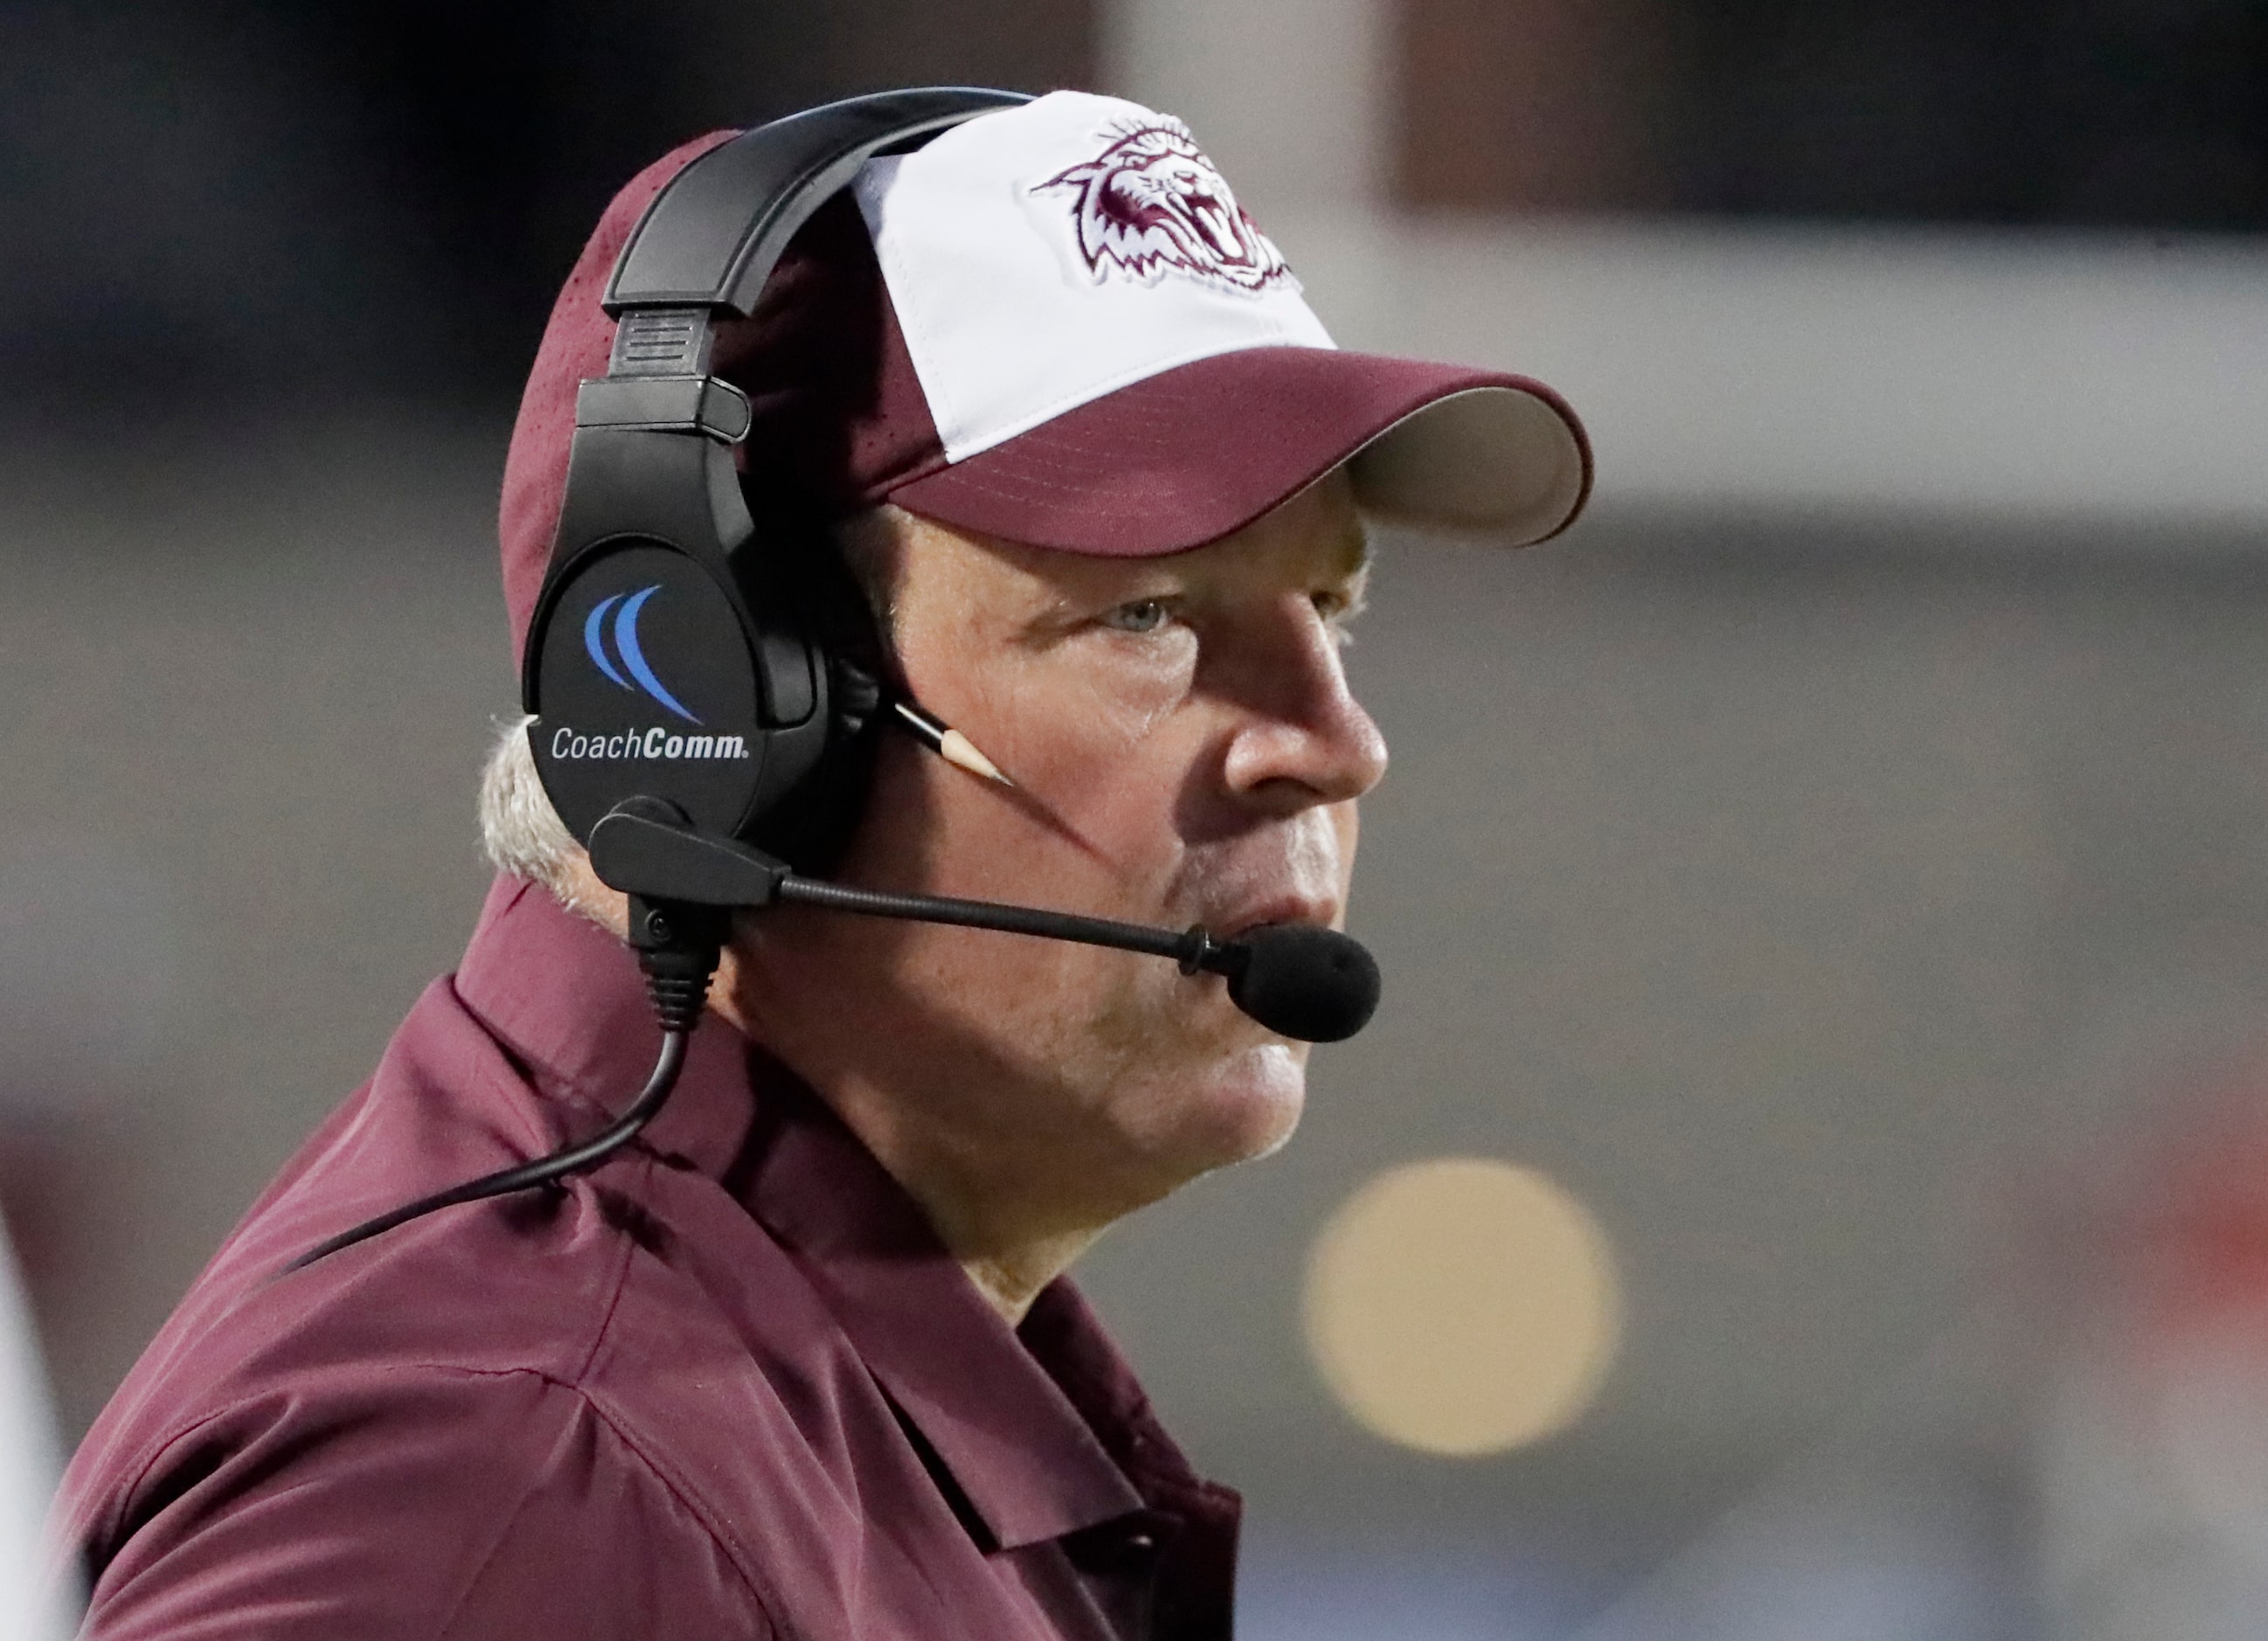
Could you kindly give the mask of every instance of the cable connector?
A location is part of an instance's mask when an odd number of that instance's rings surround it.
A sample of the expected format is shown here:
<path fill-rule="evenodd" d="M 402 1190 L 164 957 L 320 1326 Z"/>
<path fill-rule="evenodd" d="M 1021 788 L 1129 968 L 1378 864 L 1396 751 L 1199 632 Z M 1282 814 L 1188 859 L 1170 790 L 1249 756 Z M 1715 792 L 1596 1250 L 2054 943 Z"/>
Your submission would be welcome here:
<path fill-rule="evenodd" d="M 659 1112 L 675 1086 L 692 1032 L 698 1023 L 730 925 L 730 913 L 720 908 L 631 896 L 629 932 L 664 1034 L 660 1054 L 643 1091 L 623 1114 L 600 1133 L 539 1158 L 417 1199 L 356 1225 L 309 1248 L 284 1266 L 279 1275 L 305 1268 L 327 1256 L 438 1210 L 556 1183 L 566 1176 L 594 1167 L 625 1145 Z"/>
<path fill-rule="evenodd" d="M 721 948 L 730 931 L 730 912 L 722 908 L 631 895 L 629 901 L 629 941 L 637 953 L 652 1004 L 664 1031 L 691 1033 L 704 1011 L 709 986 L 720 960 Z"/>

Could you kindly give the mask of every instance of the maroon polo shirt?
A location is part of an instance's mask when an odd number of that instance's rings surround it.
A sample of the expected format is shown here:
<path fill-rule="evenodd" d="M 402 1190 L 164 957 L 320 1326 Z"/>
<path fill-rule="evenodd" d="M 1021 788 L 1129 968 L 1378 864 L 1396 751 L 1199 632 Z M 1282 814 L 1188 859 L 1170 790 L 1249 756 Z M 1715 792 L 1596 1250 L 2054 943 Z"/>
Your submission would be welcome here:
<path fill-rule="evenodd" d="M 368 1085 L 321 1127 L 227 1240 L 99 1420 L 66 1475 L 61 1522 L 87 1562 L 94 1637 L 778 1637 L 995 1641 L 1228 1636 L 1238 1499 L 1194 1475 L 1079 1296 L 1058 1280 L 1012 1331 L 941 1248 L 914 1204 L 806 1087 L 713 1016 L 696 1031 L 676 1094 L 637 1145 L 561 1189 L 444 1211 L 286 1277 L 276 1268 L 311 1242 L 404 1199 L 590 1134 L 640 1087 L 659 1041 L 630 953 L 536 889 L 500 881 L 459 972 L 423 994 Z"/>

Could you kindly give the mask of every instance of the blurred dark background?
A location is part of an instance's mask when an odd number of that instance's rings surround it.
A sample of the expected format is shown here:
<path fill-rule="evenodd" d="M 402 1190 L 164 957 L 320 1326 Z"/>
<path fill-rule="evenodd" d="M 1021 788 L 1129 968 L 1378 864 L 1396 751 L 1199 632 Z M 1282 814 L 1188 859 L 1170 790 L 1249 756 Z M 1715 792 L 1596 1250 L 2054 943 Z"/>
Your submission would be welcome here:
<path fill-rule="evenodd" d="M 10 224 L 0 282 L 0 357 L 17 402 L 112 395 L 144 406 L 303 388 L 491 401 L 512 396 L 558 280 L 613 188 L 662 151 L 705 129 L 755 121 L 835 96 L 918 80 L 1041 88 L 1096 85 L 1102 24 L 1089 0 L 1005 0 L 986 5 L 850 0 L 825 4 L 9 4 L 0 6 L 0 204 Z M 1787 218 L 2248 230 L 2268 217 L 2268 12 L 2242 0 L 1994 0 L 1961 4 L 1778 0 L 1401 0 L 1387 15 L 1391 197 L 1418 207 L 1710 213 Z"/>
<path fill-rule="evenodd" d="M 911 81 L 992 83 L 1036 90 L 1093 79 L 1092 21 L 1082 4 L 935 6 L 887 0 L 792 5 L 674 0 L 650 5 L 376 3 L 48 5 L 0 5 L 0 194 L 10 224 L 0 323 L 10 378 L 69 395 L 109 378 L 116 394 L 232 394 L 303 388 L 495 401 L 514 395 L 557 284 L 605 202 L 622 181 L 666 149 L 708 129 L 756 122 L 830 98 Z"/>
<path fill-rule="evenodd" d="M 1774 217 L 2228 230 L 2259 228 L 2268 205 L 2268 12 L 2243 0 L 1606 0 L 1555 6 L 1478 0 L 1405 0 L 1399 22 L 1407 122 L 1397 150 L 1396 187 L 1411 202 L 1474 208 L 1638 209 Z"/>
<path fill-rule="evenodd" d="M 1395 748 L 1395 775 L 1369 808 L 1355 927 L 1387 963 L 1388 1004 L 1364 1039 L 1318 1061 L 1307 1127 L 1281 1159 L 1201 1184 L 1105 1241 L 1086 1278 L 1179 1432 L 1252 1500 L 1244 1632 L 1306 1640 L 2217 1638 L 2263 1610 L 2268 1464 L 2240 1433 L 2268 1417 L 2268 1350 L 2153 1332 L 2164 1284 L 2088 1252 L 2162 1239 L 2171 1150 L 2268 1131 L 2268 11 L 2242 0 L 1889 5 L 1881 0 L 1107 0 L 1103 3 L 76 4 L 0 4 L 0 1203 L 26 1270 L 65 1438 L 76 1437 L 261 1181 L 365 1071 L 419 987 L 453 964 L 479 901 L 472 784 L 512 688 L 493 560 L 494 494 L 519 383 L 559 281 L 612 190 L 687 136 L 894 83 L 1113 90 L 1186 115 L 1289 255 L 1341 342 L 1534 370 L 1585 411 L 1602 463 L 1592 519 L 1539 555 L 1441 551 L 1392 539 L 1352 666 Z M 1501 1452 L 1445 1460 L 1383 1439 L 1335 1402 L 1302 1340 L 1302 1277 L 1319 1227 L 1381 1169 L 1447 1154 L 1539 1169 L 1594 1216 L 1613 1256 L 1621 1329 L 1596 1398 Z M 2232 1300 L 2226 1338 L 2268 1340 L 2268 1280 Z M 2213 1224 L 2241 1242 L 2268 1211 L 2240 1200 Z M 2167 1365 L 2211 1359 L 2213 1396 Z"/>

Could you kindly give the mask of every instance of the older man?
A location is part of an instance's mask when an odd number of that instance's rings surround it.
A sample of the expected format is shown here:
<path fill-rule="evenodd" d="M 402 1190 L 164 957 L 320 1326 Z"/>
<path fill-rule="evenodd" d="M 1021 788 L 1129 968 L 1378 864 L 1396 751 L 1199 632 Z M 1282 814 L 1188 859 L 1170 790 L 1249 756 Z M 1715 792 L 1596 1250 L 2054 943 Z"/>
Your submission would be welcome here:
<path fill-rule="evenodd" d="M 87 1560 L 94 1636 L 1200 1637 L 1229 1632 L 1236 1498 L 1193 1474 L 1063 1272 L 1104 1225 L 1204 1172 L 1279 1145 L 1298 1120 L 1307 1052 L 1232 1007 L 1219 982 L 1142 955 L 775 908 L 735 930 L 674 1100 L 635 1144 L 561 1190 L 449 1209 L 283 1277 L 290 1256 L 374 1210 L 592 1133 L 641 1081 L 656 1034 L 622 938 L 625 911 L 547 804 L 525 736 L 512 734 L 488 771 L 482 817 L 501 873 L 460 969 L 422 997 L 368 1085 L 309 1142 L 229 1240 L 92 1433 L 66 1484 L 67 1526 Z M 1572 519 L 1589 482 L 1580 432 L 1549 392 L 1517 378 L 1336 352 L 1278 257 L 1179 125 L 1128 103 L 1057 93 L 875 163 L 812 221 L 716 362 L 755 405 L 746 483 L 831 525 L 883 628 L 895 687 L 948 723 L 1006 776 L 988 780 L 907 739 L 883 740 L 838 875 L 868 887 L 1005 900 L 1218 932 L 1343 916 L 1359 798 L 1384 772 L 1381 738 L 1347 690 L 1338 645 L 1367 575 L 1362 512 L 1373 508 L 1535 539 Z M 596 294 L 646 203 L 711 138 L 650 168 L 610 208 L 555 310 L 515 435 L 503 511 L 507 599 L 523 639 L 552 548 L 577 380 L 603 373 L 614 330 Z"/>

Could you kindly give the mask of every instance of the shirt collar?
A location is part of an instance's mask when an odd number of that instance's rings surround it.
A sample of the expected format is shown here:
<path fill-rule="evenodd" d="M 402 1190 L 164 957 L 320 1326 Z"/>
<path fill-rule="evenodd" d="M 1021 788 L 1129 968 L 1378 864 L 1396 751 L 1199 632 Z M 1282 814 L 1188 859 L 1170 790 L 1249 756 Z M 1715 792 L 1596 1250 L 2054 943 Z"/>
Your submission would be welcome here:
<path fill-rule="evenodd" d="M 546 889 L 501 875 L 492 887 L 454 982 L 457 996 L 528 1071 L 537 1091 L 552 1100 L 611 1118 L 643 1088 L 659 1051 L 661 1033 L 632 951 L 615 935 L 562 906 Z M 669 1101 L 642 1133 L 638 1144 L 659 1154 L 681 1158 L 712 1178 L 724 1175 L 747 1139 L 755 1109 L 747 1074 L 747 1041 L 715 1015 L 704 1015 L 688 1043 L 685 1064 Z M 577 1133 L 588 1132 L 587 1119 L 574 1125 Z"/>
<path fill-rule="evenodd" d="M 638 1143 L 728 1184 L 753 1217 L 793 1256 L 872 1374 L 934 1452 L 1000 1549 L 1059 1537 L 1163 1501 L 1196 1478 L 1151 1416 L 1128 1367 L 1066 1282 L 1042 1295 L 1020 1339 L 942 1247 L 916 1204 L 812 1092 L 730 1026 L 711 1014 L 694 1034 L 676 1091 Z M 615 936 L 564 909 L 544 889 L 499 878 L 454 982 L 460 998 L 529 1070 L 537 1091 L 556 1100 L 613 1114 L 642 1086 L 660 1041 L 631 951 Z"/>

